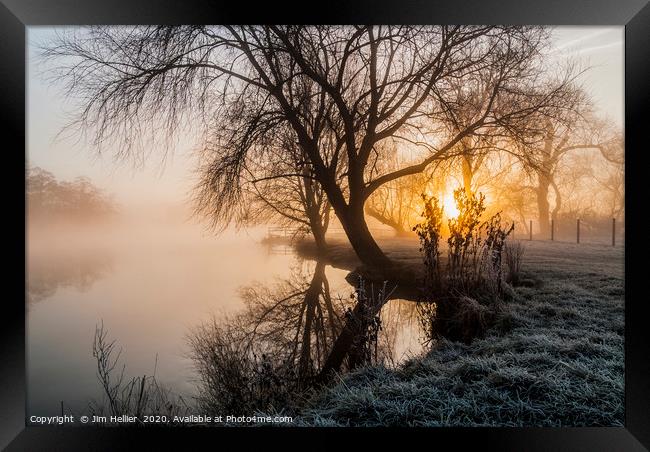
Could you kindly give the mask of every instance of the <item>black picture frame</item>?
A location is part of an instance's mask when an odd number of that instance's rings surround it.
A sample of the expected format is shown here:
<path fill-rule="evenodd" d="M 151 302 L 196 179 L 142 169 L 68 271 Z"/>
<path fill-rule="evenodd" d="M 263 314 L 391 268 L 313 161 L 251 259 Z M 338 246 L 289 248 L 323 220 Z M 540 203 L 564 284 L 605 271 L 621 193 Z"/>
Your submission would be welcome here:
<path fill-rule="evenodd" d="M 5 210 L 6 235 L 4 241 L 5 264 L 17 274 L 6 281 L 15 291 L 3 298 L 0 387 L 0 446 L 12 450 L 118 450 L 125 446 L 144 445 L 149 450 L 155 442 L 167 445 L 183 443 L 183 450 L 189 450 L 189 442 L 207 440 L 216 447 L 237 442 L 242 446 L 262 433 L 284 447 L 289 443 L 317 449 L 352 433 L 361 434 L 361 441 L 383 441 L 391 437 L 398 440 L 422 441 L 440 448 L 441 440 L 462 449 L 470 445 L 490 450 L 542 450 L 629 451 L 650 449 L 650 330 L 647 326 L 647 298 L 643 289 L 643 261 L 647 251 L 642 244 L 643 160 L 647 127 L 645 111 L 650 104 L 650 4 L 645 0 L 548 0 L 454 1 L 396 0 L 329 1 L 319 5 L 284 5 L 274 1 L 252 6 L 249 2 L 146 0 L 0 0 L 0 125 L 4 130 L 3 139 L 4 157 L 12 159 L 4 165 L 3 177 L 5 206 L 9 200 L 13 211 Z M 41 25 L 138 24 L 208 23 L 416 23 L 451 24 L 625 25 L 625 43 L 626 232 L 625 269 L 625 428 L 466 428 L 412 429 L 247 429 L 244 435 L 241 429 L 167 428 L 25 427 L 26 372 L 25 367 L 25 286 L 20 288 L 25 275 L 25 246 L 18 238 L 25 235 L 25 199 L 18 187 L 24 184 L 25 159 L 20 156 L 26 149 L 25 117 L 26 91 L 26 27 Z M 315 446 L 314 433 L 321 437 Z"/>

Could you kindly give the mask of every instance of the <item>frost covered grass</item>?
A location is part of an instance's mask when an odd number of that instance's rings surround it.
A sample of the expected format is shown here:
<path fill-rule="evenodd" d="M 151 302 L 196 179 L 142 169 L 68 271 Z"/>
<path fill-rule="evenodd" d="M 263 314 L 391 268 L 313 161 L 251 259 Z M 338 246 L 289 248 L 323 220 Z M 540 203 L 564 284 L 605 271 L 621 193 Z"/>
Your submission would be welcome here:
<path fill-rule="evenodd" d="M 337 426 L 622 426 L 624 421 L 624 275 L 623 249 L 597 245 L 580 245 L 552 242 L 529 242 L 522 267 L 521 282 L 507 308 L 506 325 L 497 325 L 484 337 L 467 345 L 441 339 L 425 356 L 414 358 L 398 368 L 368 367 L 343 377 L 336 383 L 316 394 L 302 411 L 298 421 L 304 425 Z"/>

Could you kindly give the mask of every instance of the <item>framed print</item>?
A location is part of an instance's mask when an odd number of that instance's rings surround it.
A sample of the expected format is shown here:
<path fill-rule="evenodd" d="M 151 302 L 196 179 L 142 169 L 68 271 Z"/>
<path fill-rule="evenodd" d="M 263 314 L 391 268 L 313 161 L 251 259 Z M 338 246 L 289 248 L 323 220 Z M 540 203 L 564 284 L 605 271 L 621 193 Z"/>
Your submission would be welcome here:
<path fill-rule="evenodd" d="M 245 447 L 259 435 L 309 446 L 320 436 L 336 445 L 356 434 L 371 442 L 393 436 L 502 450 L 646 450 L 650 443 L 648 339 L 643 292 L 643 184 L 650 8 L 643 0 L 614 4 L 510 2 L 416 3 L 366 2 L 326 5 L 317 16 L 295 7 L 237 5 L 212 2 L 56 2 L 3 0 L 0 48 L 5 66 L 0 71 L 7 155 L 24 163 L 12 162 L 5 178 L 19 221 L 5 238 L 12 270 L 25 275 L 23 295 L 8 296 L 3 333 L 2 444 L 7 450 L 96 449 L 175 444 L 186 449 L 192 441 L 234 440 Z"/>

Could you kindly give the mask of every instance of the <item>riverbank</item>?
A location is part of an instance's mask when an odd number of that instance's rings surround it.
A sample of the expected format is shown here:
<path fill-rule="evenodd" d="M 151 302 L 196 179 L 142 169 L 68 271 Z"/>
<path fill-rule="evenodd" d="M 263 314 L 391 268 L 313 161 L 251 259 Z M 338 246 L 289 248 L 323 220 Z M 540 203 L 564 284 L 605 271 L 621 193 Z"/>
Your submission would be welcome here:
<path fill-rule="evenodd" d="M 446 341 L 439 342 L 426 354 L 412 359 L 396 369 L 369 367 L 342 377 L 339 382 L 315 395 L 299 417 L 299 422 L 306 425 L 351 426 L 395 425 L 428 426 L 622 426 L 624 421 L 624 283 L 623 248 L 611 246 L 527 241 L 523 267 L 524 277 L 540 283 L 530 287 L 516 287 L 514 299 L 507 303 L 511 325 L 506 333 L 494 327 L 487 336 L 468 345 Z M 416 239 L 395 239 L 380 240 L 380 245 L 394 260 L 415 265 L 420 256 Z M 329 258 L 332 265 L 349 267 L 354 261 L 345 242 L 332 242 Z"/>
<path fill-rule="evenodd" d="M 419 289 L 423 287 L 424 267 L 419 249 L 420 245 L 416 236 L 410 237 L 391 237 L 377 238 L 377 242 L 387 256 L 398 266 L 390 268 L 368 268 L 363 265 L 346 239 L 338 238 L 328 238 L 328 248 L 325 255 L 319 253 L 313 241 L 307 238 L 295 241 L 293 245 L 298 255 L 304 258 L 322 261 L 333 267 L 349 271 L 347 281 L 354 285 L 358 276 L 362 276 L 366 280 L 380 284 L 387 280 L 396 286 L 390 298 L 417 300 L 420 294 Z"/>

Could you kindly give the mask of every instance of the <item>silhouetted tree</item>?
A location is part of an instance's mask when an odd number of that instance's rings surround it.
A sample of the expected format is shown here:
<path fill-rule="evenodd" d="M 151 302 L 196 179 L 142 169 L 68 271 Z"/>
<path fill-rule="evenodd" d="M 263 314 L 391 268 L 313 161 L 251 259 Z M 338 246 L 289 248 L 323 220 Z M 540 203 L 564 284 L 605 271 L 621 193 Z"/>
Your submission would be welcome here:
<path fill-rule="evenodd" d="M 112 199 L 85 177 L 77 177 L 71 182 L 57 180 L 53 174 L 38 167 L 32 167 L 27 170 L 26 187 L 28 212 L 33 221 L 47 217 L 49 220 L 64 218 L 70 220 L 76 220 L 94 218 L 107 218 L 116 212 L 116 205 Z"/>
<path fill-rule="evenodd" d="M 520 154 L 525 164 L 531 169 L 535 179 L 534 185 L 540 229 L 542 236 L 548 236 L 550 231 L 550 218 L 556 218 L 562 207 L 562 192 L 556 183 L 555 176 L 563 161 L 563 157 L 570 152 L 589 149 L 598 151 L 603 158 L 611 163 L 620 165 L 623 161 L 622 155 L 623 145 L 622 136 L 610 125 L 595 116 L 592 103 L 584 90 L 576 86 L 568 91 L 567 102 L 561 109 L 540 110 L 529 119 L 543 125 L 541 129 L 523 139 L 524 143 L 517 144 L 524 147 Z M 555 204 L 553 209 L 550 208 L 549 192 L 553 189 Z"/>
<path fill-rule="evenodd" d="M 247 159 L 242 187 L 243 192 L 240 213 L 235 222 L 242 224 L 259 224 L 271 221 L 286 225 L 298 225 L 298 232 L 311 234 L 320 253 L 324 253 L 327 247 L 326 234 L 329 225 L 331 208 L 326 196 L 319 183 L 315 180 L 312 167 L 300 151 L 292 136 L 286 133 L 279 136 L 276 142 L 269 145 L 273 147 L 267 151 L 269 158 L 264 161 Z M 198 204 L 206 208 L 212 204 L 206 201 L 214 194 L 207 182 L 197 193 Z"/>
<path fill-rule="evenodd" d="M 142 27 L 93 27 L 78 34 L 65 35 L 46 49 L 45 56 L 59 58 L 69 93 L 82 102 L 78 122 L 100 148 L 110 140 L 119 157 L 135 156 L 141 159 L 154 144 L 166 145 L 184 119 L 203 129 L 203 147 L 209 161 L 201 187 L 208 187 L 213 194 L 203 198 L 201 207 L 223 222 L 230 222 L 241 200 L 246 158 L 268 159 L 266 142 L 279 128 L 290 127 L 299 146 L 361 261 L 374 267 L 392 264 L 375 242 L 364 219 L 364 204 L 370 195 L 389 181 L 421 172 L 438 159 L 445 158 L 462 138 L 495 127 L 514 128 L 539 108 L 561 104 L 559 87 L 550 87 L 537 59 L 548 40 L 548 30 L 538 27 L 502 26 L 156 26 Z M 422 150 L 418 162 L 384 173 L 375 172 L 376 145 L 390 137 Z M 459 96 L 463 85 L 483 84 L 482 96 Z M 455 115 L 462 103 L 463 116 Z M 345 184 L 337 179 L 343 172 Z M 168 133 L 159 138 L 161 128 Z"/>

